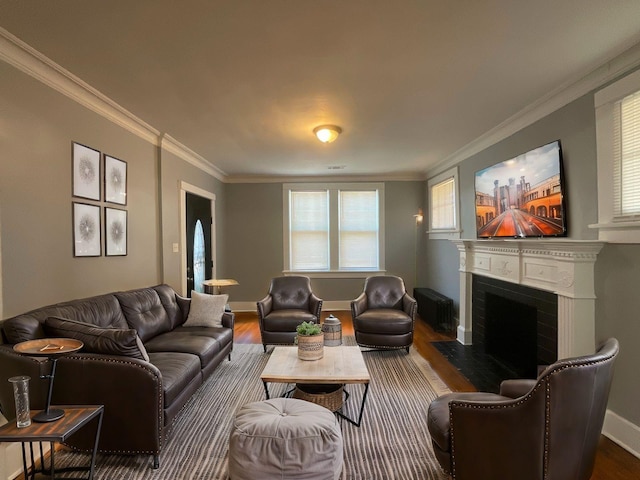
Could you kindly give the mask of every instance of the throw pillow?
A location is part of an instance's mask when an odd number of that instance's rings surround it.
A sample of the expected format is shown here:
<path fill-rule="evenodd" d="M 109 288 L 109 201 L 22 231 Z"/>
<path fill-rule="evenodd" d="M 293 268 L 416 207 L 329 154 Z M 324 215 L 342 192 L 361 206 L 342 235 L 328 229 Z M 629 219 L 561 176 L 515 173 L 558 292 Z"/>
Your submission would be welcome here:
<path fill-rule="evenodd" d="M 73 338 L 84 342 L 83 352 L 126 356 L 149 361 L 149 356 L 135 329 L 121 329 L 100 327 L 92 324 L 58 317 L 50 317 L 45 320 L 44 328 L 47 335 L 58 337 Z"/>
<path fill-rule="evenodd" d="M 189 313 L 183 326 L 222 327 L 222 318 L 228 298 L 228 294 L 216 295 L 203 294 L 193 291 L 191 293 L 191 301 Z"/>

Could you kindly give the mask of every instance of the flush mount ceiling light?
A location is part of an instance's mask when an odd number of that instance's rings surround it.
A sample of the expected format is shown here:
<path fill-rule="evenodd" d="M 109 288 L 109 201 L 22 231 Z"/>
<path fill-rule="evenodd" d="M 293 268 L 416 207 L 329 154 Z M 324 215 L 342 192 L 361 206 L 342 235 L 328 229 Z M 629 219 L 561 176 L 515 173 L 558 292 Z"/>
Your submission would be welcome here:
<path fill-rule="evenodd" d="M 323 125 L 316 127 L 313 131 L 316 136 L 321 142 L 326 143 L 330 143 L 336 140 L 339 135 L 342 131 L 340 127 L 333 125 Z"/>

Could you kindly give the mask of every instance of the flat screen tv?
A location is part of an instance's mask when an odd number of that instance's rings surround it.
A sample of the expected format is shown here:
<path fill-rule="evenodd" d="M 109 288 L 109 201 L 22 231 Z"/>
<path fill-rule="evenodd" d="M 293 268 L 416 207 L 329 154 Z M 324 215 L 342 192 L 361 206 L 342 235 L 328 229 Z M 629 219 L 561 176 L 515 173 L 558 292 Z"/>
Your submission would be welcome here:
<path fill-rule="evenodd" d="M 567 229 L 561 145 L 557 140 L 477 172 L 475 176 L 475 203 L 477 238 L 499 238 L 506 237 L 517 238 L 566 236 Z"/>

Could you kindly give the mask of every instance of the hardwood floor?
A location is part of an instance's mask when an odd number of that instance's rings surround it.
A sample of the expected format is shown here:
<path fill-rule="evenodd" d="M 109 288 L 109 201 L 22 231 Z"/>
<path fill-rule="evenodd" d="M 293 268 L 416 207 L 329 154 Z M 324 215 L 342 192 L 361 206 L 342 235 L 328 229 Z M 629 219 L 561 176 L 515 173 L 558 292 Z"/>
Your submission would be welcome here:
<path fill-rule="evenodd" d="M 468 381 L 430 344 L 434 341 L 453 340 L 451 336 L 434 332 L 432 328 L 419 318 L 416 323 L 413 346 L 432 366 L 449 388 L 454 391 L 475 391 L 473 385 Z M 623 480 L 640 479 L 640 460 L 604 436 L 601 436 L 593 474 L 590 480 Z M 239 343 L 261 343 L 257 314 L 252 312 L 236 312 L 235 341 Z M 344 335 L 353 335 L 353 327 L 349 311 L 333 311 L 332 313 L 341 320 Z M 323 312 L 324 316 L 330 312 Z"/>

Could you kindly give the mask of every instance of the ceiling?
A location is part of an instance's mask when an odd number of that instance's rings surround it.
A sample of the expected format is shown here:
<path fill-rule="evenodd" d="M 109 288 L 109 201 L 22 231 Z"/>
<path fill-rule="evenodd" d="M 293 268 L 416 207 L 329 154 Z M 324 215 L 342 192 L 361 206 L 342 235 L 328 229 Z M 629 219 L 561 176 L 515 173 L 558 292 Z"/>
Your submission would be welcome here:
<path fill-rule="evenodd" d="M 640 41 L 640 2 L 624 0 L 241 0 L 108 0 L 0 0 L 0 25 L 156 129 L 175 138 L 223 172 L 228 181 L 271 177 L 338 176 L 384 176 L 388 178 L 424 178 L 425 172 L 442 163 L 476 139 L 546 95 L 577 80 Z M 313 127 L 327 123 L 339 125 L 344 133 L 332 144 L 321 144 L 312 134 Z"/>

